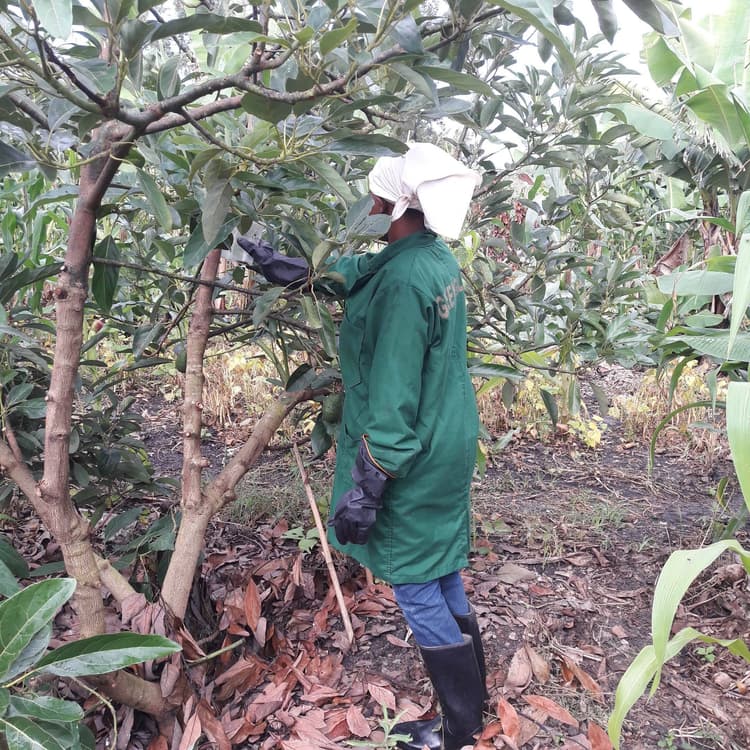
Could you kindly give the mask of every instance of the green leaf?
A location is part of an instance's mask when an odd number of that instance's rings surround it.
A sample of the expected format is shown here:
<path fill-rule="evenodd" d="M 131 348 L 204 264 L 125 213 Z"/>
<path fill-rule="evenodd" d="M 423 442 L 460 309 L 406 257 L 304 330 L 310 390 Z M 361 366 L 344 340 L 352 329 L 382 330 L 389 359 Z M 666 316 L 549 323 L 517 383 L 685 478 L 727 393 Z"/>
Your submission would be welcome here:
<path fill-rule="evenodd" d="M 103 312 L 109 313 L 111 308 L 118 285 L 119 267 L 95 263 L 92 281 L 92 292 L 96 302 Z M 97 244 L 94 250 L 94 257 L 120 261 L 119 249 L 113 237 L 107 236 L 101 242 Z"/>
<path fill-rule="evenodd" d="M 746 62 L 746 51 L 748 36 L 750 36 L 750 5 L 742 0 L 734 0 L 721 8 L 721 12 L 711 16 L 711 27 L 715 49 L 721 51 L 716 56 L 712 74 L 729 85 L 738 85 L 743 89 L 747 98 L 748 72 Z"/>
<path fill-rule="evenodd" d="M 243 97 L 241 101 L 241 105 L 244 110 L 250 114 L 262 120 L 275 124 L 287 118 L 292 113 L 292 104 L 255 93 L 256 92 L 248 92 Z"/>
<path fill-rule="evenodd" d="M 33 699 L 29 699 L 18 696 L 11 696 L 9 704 L 9 716 L 26 716 L 33 719 L 38 719 L 46 721 L 57 721 L 65 723 L 71 723 L 81 721 L 84 715 L 80 706 L 74 702 L 43 695 L 34 695 Z"/>
<path fill-rule="evenodd" d="M 687 550 L 679 550 L 671 554 L 661 571 L 654 590 L 652 614 L 652 635 L 656 667 L 651 690 L 652 696 L 657 688 L 660 680 L 661 668 L 667 659 L 669 636 L 678 606 L 693 581 L 725 551 L 733 551 L 740 555 L 746 568 L 750 568 L 750 553 L 746 552 L 736 540 L 724 540 L 701 549 Z"/>
<path fill-rule="evenodd" d="M 671 48 L 663 37 L 656 37 L 645 49 L 646 60 L 650 74 L 656 84 L 662 86 L 669 84 L 673 79 L 678 71 L 683 67 L 684 63 Z"/>
<path fill-rule="evenodd" d="M 258 298 L 256 299 L 253 311 L 253 323 L 256 327 L 263 322 L 273 310 L 275 303 L 284 291 L 284 287 L 273 287 Z"/>
<path fill-rule="evenodd" d="M 383 237 L 389 229 L 391 222 L 390 216 L 383 214 L 367 215 L 358 225 L 347 229 L 346 236 L 348 240 L 359 239 L 368 239 L 372 238 L 377 239 Z"/>
<path fill-rule="evenodd" d="M 140 359 L 150 344 L 157 340 L 164 330 L 164 323 L 160 321 L 155 323 L 148 322 L 138 327 L 133 335 L 132 350 L 133 354 L 136 359 Z"/>
<path fill-rule="evenodd" d="M 25 172 L 36 167 L 37 163 L 33 158 L 0 140 L 0 175 L 4 175 L 10 172 Z"/>
<path fill-rule="evenodd" d="M 292 392 L 304 390 L 310 387 L 313 382 L 318 378 L 317 374 L 313 367 L 307 363 L 303 363 L 302 365 L 298 366 L 290 376 L 285 385 L 285 391 Z"/>
<path fill-rule="evenodd" d="M 48 580 L 33 584 L 25 588 L 0 604 L 0 680 L 4 679 L 14 661 L 18 658 L 32 641 L 35 635 L 51 622 L 59 609 L 73 594 L 76 584 L 72 578 Z"/>
<path fill-rule="evenodd" d="M 730 89 L 725 85 L 710 85 L 684 102 L 702 121 L 717 129 L 732 147 L 746 142 L 746 134 L 740 112 L 744 107 L 731 93 Z"/>
<path fill-rule="evenodd" d="M 744 382 L 731 382 L 728 387 L 726 399 L 726 412 L 727 432 L 732 458 L 746 505 L 750 511 L 750 383 Z"/>
<path fill-rule="evenodd" d="M 122 27 L 120 32 L 121 48 L 124 55 L 127 60 L 132 60 L 147 42 L 153 32 L 153 24 L 146 23 L 137 19 L 130 19 L 125 22 Z"/>
<path fill-rule="evenodd" d="M 609 42 L 613 43 L 618 27 L 617 19 L 612 2 L 612 0 L 594 0 L 593 5 L 597 15 L 600 29 Z"/>
<path fill-rule="evenodd" d="M 34 383 L 23 382 L 12 387 L 9 392 L 6 399 L 6 405 L 8 408 L 25 401 L 34 389 Z"/>
<path fill-rule="evenodd" d="M 17 411 L 31 419 L 40 419 L 44 417 L 46 413 L 46 401 L 41 397 L 39 398 L 29 399 L 17 407 Z"/>
<path fill-rule="evenodd" d="M 490 4 L 500 6 L 510 11 L 545 35 L 558 51 L 562 63 L 567 71 L 573 71 L 576 66 L 575 58 L 565 38 L 560 31 L 555 21 L 553 0 L 490 0 Z"/>
<path fill-rule="evenodd" d="M 13 574 L 6 563 L 0 559 L 0 595 L 6 597 L 10 597 L 19 591 L 21 587 L 17 579 Z"/>
<path fill-rule="evenodd" d="M 331 314 L 326 305 L 321 305 L 319 310 L 322 326 L 320 334 L 323 348 L 327 356 L 332 360 L 336 358 L 338 349 L 336 335 L 336 327 Z"/>
<path fill-rule="evenodd" d="M 216 246 L 218 236 L 229 212 L 232 194 L 230 179 L 232 171 L 228 164 L 221 158 L 214 158 L 208 164 L 205 171 L 204 182 L 206 192 L 202 208 L 202 219 L 203 235 L 208 247 Z"/>
<path fill-rule="evenodd" d="M 425 65 L 423 66 L 415 66 L 415 70 L 429 76 L 434 79 L 447 83 L 461 91 L 470 91 L 478 93 L 488 97 L 495 97 L 495 91 L 485 82 L 472 75 L 447 68 Z"/>
<path fill-rule="evenodd" d="M 403 48 L 407 53 L 422 54 L 424 51 L 422 38 L 417 24 L 413 16 L 407 15 L 398 22 L 390 31 L 391 38 Z"/>
<path fill-rule="evenodd" d="M 105 541 L 109 541 L 121 531 L 137 521 L 140 517 L 144 510 L 144 506 L 135 506 L 115 515 L 105 526 L 103 537 Z"/>
<path fill-rule="evenodd" d="M 750 191 L 744 191 L 740 196 L 737 205 L 735 226 L 728 230 L 734 232 L 739 238 L 750 226 Z"/>
<path fill-rule="evenodd" d="M 608 734 L 616 750 L 620 749 L 620 738 L 624 721 L 631 708 L 642 695 L 657 672 L 660 664 L 653 646 L 644 647 L 628 668 L 618 684 L 615 696 L 615 705 L 609 719 Z M 667 644 L 664 654 L 664 662 L 672 659 L 691 641 L 696 639 L 709 643 L 713 643 L 727 647 L 732 652 L 750 660 L 750 654 L 745 657 L 748 648 L 741 640 L 721 640 L 707 636 L 692 628 L 685 628 L 675 635 Z"/>
<path fill-rule="evenodd" d="M 160 225 L 166 231 L 172 230 L 172 217 L 162 191 L 157 184 L 153 177 L 139 169 L 138 172 L 138 181 Z"/>
<path fill-rule="evenodd" d="M 432 78 L 414 69 L 408 65 L 401 63 L 391 63 L 389 68 L 413 86 L 416 91 L 432 101 L 436 106 L 439 102 L 439 99 L 436 85 Z"/>
<path fill-rule="evenodd" d="M 376 157 L 401 155 L 408 151 L 408 145 L 399 140 L 382 134 L 373 134 L 369 135 L 348 135 L 327 144 L 325 148 L 326 152 L 339 153 Z"/>
<path fill-rule="evenodd" d="M 750 233 L 744 232 L 740 238 L 735 266 L 730 331 L 728 342 L 727 358 L 731 359 L 734 353 L 733 349 L 734 343 L 745 320 L 748 307 L 750 303 Z"/>
<path fill-rule="evenodd" d="M 338 194 L 345 203 L 353 203 L 356 199 L 348 184 L 337 170 L 328 162 L 321 158 L 312 156 L 306 156 L 300 160 L 311 169 L 327 184 Z"/>
<path fill-rule="evenodd" d="M 313 453 L 315 459 L 319 458 L 328 451 L 332 444 L 332 439 L 323 420 L 318 418 L 311 433 L 311 446 Z"/>
<path fill-rule="evenodd" d="M 575 17 L 568 6 L 565 0 L 554 7 L 553 16 L 557 24 L 562 25 L 574 25 L 576 21 Z"/>
<path fill-rule="evenodd" d="M 311 262 L 313 269 L 318 269 L 321 264 L 329 257 L 332 251 L 337 246 L 329 240 L 323 240 L 314 248 L 311 260 Z"/>
<path fill-rule="evenodd" d="M 158 96 L 162 99 L 171 97 L 177 95 L 180 89 L 181 81 L 179 68 L 182 63 L 182 57 L 178 55 L 167 59 L 160 69 L 158 76 Z"/>
<path fill-rule="evenodd" d="M 472 360 L 469 364 L 469 372 L 472 377 L 479 377 L 508 380 L 515 382 L 520 382 L 524 379 L 524 375 L 517 369 L 504 365 L 483 362 L 480 360 Z"/>
<path fill-rule="evenodd" d="M 29 571 L 28 565 L 25 560 L 15 548 L 10 543 L 5 536 L 0 535 L 0 559 L 9 569 L 14 575 L 20 578 L 28 577 Z"/>
<path fill-rule="evenodd" d="M 729 339 L 729 331 L 723 331 L 716 334 L 692 335 L 681 335 L 669 337 L 667 343 L 673 341 L 681 342 L 702 354 L 710 356 L 721 362 L 728 360 L 727 355 Z M 731 361 L 750 362 L 750 334 L 739 334 L 732 343 Z"/>
<path fill-rule="evenodd" d="M 319 46 L 321 55 L 325 56 L 338 47 L 348 38 L 355 33 L 358 27 L 358 21 L 356 17 L 352 17 L 347 24 L 342 27 L 330 30 L 322 35 Z"/>
<path fill-rule="evenodd" d="M 62 40 L 66 39 L 70 36 L 72 29 L 73 15 L 72 8 L 73 4 L 72 0 L 35 0 L 33 7 L 38 17 L 41 24 L 52 36 Z"/>
<path fill-rule="evenodd" d="M 712 296 L 732 291 L 735 276 L 729 273 L 716 271 L 696 271 L 677 272 L 659 277 L 657 283 L 659 290 L 667 295 L 688 296 Z"/>
<path fill-rule="evenodd" d="M 60 647 L 49 653 L 37 664 L 37 668 L 41 671 L 59 676 L 70 677 L 104 674 L 139 663 L 168 656 L 181 650 L 178 644 L 163 637 L 154 635 L 145 635 L 123 632 L 124 633 L 107 634 L 79 640 Z"/>
<path fill-rule="evenodd" d="M 254 32 L 262 36 L 262 26 L 256 21 L 236 16 L 224 16 L 211 13 L 198 12 L 185 18 L 180 18 L 158 25 L 151 37 L 151 42 L 161 39 L 195 31 L 203 31 L 219 35 L 237 32 Z M 57 0 L 49 0 L 53 3 Z"/>
<path fill-rule="evenodd" d="M 667 19 L 652 0 L 623 0 L 624 3 L 640 18 L 648 24 L 655 30 L 661 33 L 665 33 L 673 24 L 664 25 Z"/>
<path fill-rule="evenodd" d="M 354 203 L 350 207 L 346 214 L 345 225 L 347 229 L 347 233 L 351 233 L 369 216 L 374 204 L 372 196 L 368 192 Z"/>
<path fill-rule="evenodd" d="M 670 121 L 657 113 L 643 107 L 634 104 L 622 103 L 611 109 L 616 113 L 621 113 L 627 123 L 632 126 L 641 134 L 658 140 L 671 141 L 674 137 L 674 127 Z"/>
<path fill-rule="evenodd" d="M 187 269 L 193 268 L 200 264 L 212 248 L 205 240 L 202 223 L 200 220 L 186 243 L 183 259 L 183 267 Z M 239 217 L 230 215 L 220 228 L 214 239 L 214 246 L 221 244 L 239 223 Z"/>
<path fill-rule="evenodd" d="M 4 678 L 8 683 L 18 676 L 28 672 L 39 660 L 46 651 L 52 636 L 52 623 L 49 623 L 39 631 L 35 635 L 15 661 L 9 666 Z M 33 576 L 37 575 L 37 570 L 43 571 L 39 574 L 54 574 L 56 572 L 64 572 L 64 564 L 59 564 L 60 570 L 56 571 L 47 570 L 45 573 L 44 568 L 48 568 L 55 564 L 49 564 L 46 566 L 41 566 L 30 574 Z"/>
<path fill-rule="evenodd" d="M 548 412 L 554 428 L 556 429 L 559 415 L 557 403 L 553 395 L 548 391 L 541 388 L 540 393 L 545 406 Z"/>
<path fill-rule="evenodd" d="M 24 716 L 17 716 L 13 717 L 0 717 L 0 732 L 4 731 L 5 736 L 9 749 L 16 750 L 70 750 L 72 745 L 63 725 L 35 721 Z"/>

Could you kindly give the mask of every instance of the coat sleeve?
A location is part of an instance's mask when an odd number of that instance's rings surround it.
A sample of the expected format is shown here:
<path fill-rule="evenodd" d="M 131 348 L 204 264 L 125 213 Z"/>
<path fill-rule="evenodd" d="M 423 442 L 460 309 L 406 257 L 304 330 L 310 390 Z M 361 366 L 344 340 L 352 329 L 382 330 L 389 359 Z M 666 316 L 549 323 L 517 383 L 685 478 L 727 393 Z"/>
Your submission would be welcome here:
<path fill-rule="evenodd" d="M 408 284 L 398 283 L 376 293 L 372 301 L 366 327 L 364 346 L 372 356 L 369 365 L 369 393 L 367 414 L 364 422 L 366 443 L 373 461 L 392 477 L 404 477 L 423 448 L 416 431 L 421 399 L 423 370 L 432 330 L 433 305 L 424 296 Z"/>
<path fill-rule="evenodd" d="M 365 254 L 341 256 L 328 265 L 325 270 L 324 282 L 336 295 L 346 298 L 359 279 L 368 272 L 369 256 Z"/>

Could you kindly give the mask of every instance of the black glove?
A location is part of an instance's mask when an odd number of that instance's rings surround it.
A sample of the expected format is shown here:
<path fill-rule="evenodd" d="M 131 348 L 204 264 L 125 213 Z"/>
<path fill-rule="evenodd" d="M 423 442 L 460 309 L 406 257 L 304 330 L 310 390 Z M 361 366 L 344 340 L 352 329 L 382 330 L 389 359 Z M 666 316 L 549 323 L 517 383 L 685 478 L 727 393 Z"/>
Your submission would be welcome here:
<path fill-rule="evenodd" d="M 304 258 L 288 257 L 276 251 L 270 244 L 263 240 L 255 241 L 240 236 L 237 240 L 238 245 L 250 255 L 259 267 L 264 277 L 272 283 L 294 288 L 303 285 L 309 278 L 309 265 Z"/>
<path fill-rule="evenodd" d="M 334 528 L 337 540 L 341 543 L 363 544 L 367 542 L 370 530 L 376 519 L 376 513 L 382 506 L 382 495 L 389 476 L 373 463 L 363 438 L 360 444 L 352 474 L 356 486 L 342 495 L 337 504 L 333 517 L 329 520 L 328 525 Z"/>

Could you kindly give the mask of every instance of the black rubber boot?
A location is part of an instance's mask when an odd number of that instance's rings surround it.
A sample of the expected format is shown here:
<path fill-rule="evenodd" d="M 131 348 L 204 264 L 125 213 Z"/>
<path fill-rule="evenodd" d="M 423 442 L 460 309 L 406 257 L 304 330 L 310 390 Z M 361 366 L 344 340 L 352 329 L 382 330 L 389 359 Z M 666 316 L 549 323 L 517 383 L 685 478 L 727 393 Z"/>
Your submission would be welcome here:
<path fill-rule="evenodd" d="M 440 703 L 442 716 L 430 720 L 399 723 L 394 727 L 393 733 L 410 735 L 412 740 L 399 742 L 397 746 L 403 750 L 422 750 L 425 746 L 430 750 L 458 750 L 465 745 L 474 745 L 474 735 L 482 730 L 482 711 L 485 691 L 471 636 L 464 634 L 462 644 L 432 647 L 420 647 L 421 654 Z"/>
<path fill-rule="evenodd" d="M 489 700 L 489 696 L 486 686 L 486 679 L 487 675 L 485 658 L 478 621 L 475 613 L 472 608 L 468 615 L 453 615 L 461 632 L 471 637 L 484 691 L 484 699 L 485 705 Z"/>

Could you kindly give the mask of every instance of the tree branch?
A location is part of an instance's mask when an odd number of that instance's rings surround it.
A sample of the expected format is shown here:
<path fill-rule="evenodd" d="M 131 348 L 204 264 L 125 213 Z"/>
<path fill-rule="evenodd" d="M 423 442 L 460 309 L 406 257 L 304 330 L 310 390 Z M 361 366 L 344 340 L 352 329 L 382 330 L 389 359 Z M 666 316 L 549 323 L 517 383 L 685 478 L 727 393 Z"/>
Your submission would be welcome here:
<path fill-rule="evenodd" d="M 16 484 L 29 501 L 30 503 L 35 504 L 39 498 L 37 484 L 27 465 L 18 460 L 9 446 L 4 441 L 0 441 L 0 469 L 8 475 Z"/>
<path fill-rule="evenodd" d="M 49 130 L 49 123 L 47 118 L 43 111 L 39 108 L 28 98 L 16 92 L 11 92 L 6 96 L 13 102 L 15 106 L 26 114 L 45 130 Z"/>

